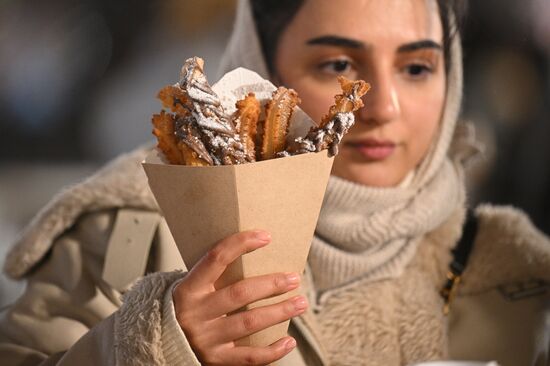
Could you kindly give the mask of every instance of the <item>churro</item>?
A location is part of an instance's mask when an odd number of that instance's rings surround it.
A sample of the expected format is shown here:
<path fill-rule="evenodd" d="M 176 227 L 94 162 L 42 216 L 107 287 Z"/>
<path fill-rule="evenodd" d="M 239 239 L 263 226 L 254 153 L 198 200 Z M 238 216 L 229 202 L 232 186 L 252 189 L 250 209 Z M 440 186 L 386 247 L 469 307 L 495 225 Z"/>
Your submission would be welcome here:
<path fill-rule="evenodd" d="M 261 159 L 264 160 L 274 158 L 276 154 L 284 150 L 286 145 L 286 137 L 288 133 L 289 123 L 295 107 L 300 101 L 297 94 L 294 90 L 283 87 L 279 87 L 273 94 L 271 99 L 266 106 L 266 118 L 263 127 L 263 135 L 261 153 Z"/>
<path fill-rule="evenodd" d="M 338 154 L 338 146 L 344 136 L 355 122 L 354 112 L 363 107 L 363 103 L 361 99 L 370 89 L 370 85 L 363 80 L 353 81 L 349 80 L 341 76 L 338 80 L 342 88 L 342 94 L 335 95 L 335 104 L 329 108 L 329 112 L 323 119 L 320 126 L 312 128 L 304 138 L 300 137 L 294 140 L 286 150 L 278 155 L 281 156 L 287 156 L 320 151 L 328 148 L 329 156 L 334 156 Z"/>
<path fill-rule="evenodd" d="M 203 166 L 214 165 L 214 161 L 202 141 L 200 136 L 200 132 L 193 122 L 193 117 L 190 115 L 175 121 L 175 135 L 179 140 L 178 146 L 185 160 L 185 165 L 196 166 Z"/>
<path fill-rule="evenodd" d="M 172 112 L 180 116 L 184 116 L 191 113 L 191 108 L 192 104 L 188 96 L 182 89 L 177 86 L 170 85 L 165 87 L 160 90 L 157 96 L 161 101 L 164 108 L 168 108 Z"/>
<path fill-rule="evenodd" d="M 362 80 L 354 81 L 348 79 L 343 76 L 339 76 L 337 79 L 342 89 L 342 94 L 335 95 L 335 104 L 330 107 L 328 114 L 323 117 L 319 125 L 320 129 L 324 127 L 340 113 L 347 113 L 354 112 L 364 106 L 363 102 L 361 98 L 367 93 L 371 85 Z"/>
<path fill-rule="evenodd" d="M 175 124 L 174 117 L 162 110 L 160 114 L 156 114 L 152 116 L 153 130 L 153 134 L 158 138 L 158 146 L 163 152 L 167 160 L 171 164 L 185 164 L 184 158 L 178 146 L 178 142 L 175 135 Z"/>
<path fill-rule="evenodd" d="M 239 136 L 229 117 L 224 111 L 219 98 L 211 88 L 203 71 L 203 60 L 196 57 L 187 60 L 182 68 L 180 80 L 178 84 L 180 88 L 186 92 L 192 102 L 190 108 L 196 124 L 199 128 L 202 140 L 208 151 L 212 157 L 214 165 L 220 165 L 239 164 L 247 162 L 248 158 L 244 151 L 244 147 L 240 140 Z"/>
<path fill-rule="evenodd" d="M 338 154 L 338 145 L 355 120 L 354 112 L 363 106 L 362 98 L 371 86 L 362 80 L 354 81 L 338 77 L 343 92 L 335 96 L 335 101 L 318 126 L 311 129 L 306 136 L 297 138 L 287 146 L 287 137 L 293 113 L 300 101 L 298 95 L 294 90 L 280 87 L 273 92 L 271 98 L 265 102 L 265 120 L 260 125 L 259 120 L 263 108 L 253 92 L 236 102 L 236 112 L 231 116 L 226 113 L 219 97 L 211 88 L 203 71 L 203 60 L 197 57 L 186 60 L 182 68 L 180 81 L 174 85 L 166 86 L 159 91 L 158 97 L 167 110 L 153 116 L 153 134 L 158 138 L 158 146 L 171 164 L 183 164 L 193 166 L 201 166 L 239 164 L 324 150 L 328 149 L 329 157 Z"/>
<path fill-rule="evenodd" d="M 234 119 L 235 123 L 234 124 L 239 133 L 241 141 L 244 147 L 244 151 L 250 161 L 256 161 L 256 140 L 258 121 L 261 111 L 261 107 L 260 103 L 255 96 L 254 93 L 249 93 L 244 99 L 240 100 L 236 103 L 237 112 L 235 114 Z"/>

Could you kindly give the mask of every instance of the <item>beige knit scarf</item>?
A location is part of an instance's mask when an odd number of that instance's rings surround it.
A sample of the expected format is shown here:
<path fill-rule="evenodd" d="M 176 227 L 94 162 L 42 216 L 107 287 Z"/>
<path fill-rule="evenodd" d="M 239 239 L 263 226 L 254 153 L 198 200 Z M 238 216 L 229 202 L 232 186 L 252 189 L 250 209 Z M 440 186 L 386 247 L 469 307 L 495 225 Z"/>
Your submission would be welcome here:
<path fill-rule="evenodd" d="M 309 258 L 317 292 L 323 292 L 349 283 L 356 279 L 373 280 L 399 277 L 416 252 L 417 244 L 422 236 L 440 226 L 456 209 L 465 200 L 459 173 L 449 161 L 445 161 L 442 167 L 432 180 L 419 189 L 414 187 L 382 189 L 362 186 L 336 177 L 330 179 L 318 223 Z"/>
<path fill-rule="evenodd" d="M 462 87 L 462 67 L 460 42 L 456 38 L 451 47 L 451 60 L 447 82 L 447 96 L 438 134 L 425 158 L 415 171 L 413 179 L 405 187 L 377 188 L 362 186 L 334 177 L 330 180 L 317 227 L 316 233 L 309 259 L 317 290 L 324 291 L 351 282 L 355 279 L 367 277 L 371 280 L 398 277 L 414 255 L 419 237 L 437 227 L 446 220 L 457 207 L 463 204 L 464 194 L 460 164 L 452 162 L 447 155 L 453 135 L 460 106 Z M 241 0 L 238 6 L 235 27 L 227 49 L 221 63 L 220 72 L 224 73 L 239 66 L 255 70 L 264 77 L 269 77 L 263 58 L 248 0 Z"/>

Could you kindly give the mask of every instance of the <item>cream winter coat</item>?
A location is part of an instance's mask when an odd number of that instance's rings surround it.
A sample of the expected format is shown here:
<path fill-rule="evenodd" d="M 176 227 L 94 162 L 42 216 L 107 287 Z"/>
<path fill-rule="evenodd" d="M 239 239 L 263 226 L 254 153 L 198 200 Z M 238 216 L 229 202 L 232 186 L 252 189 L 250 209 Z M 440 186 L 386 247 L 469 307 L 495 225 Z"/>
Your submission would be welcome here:
<path fill-rule="evenodd" d="M 175 321 L 170 293 L 170 285 L 184 274 L 180 272 L 166 272 L 182 266 L 172 240 L 148 190 L 140 162 L 148 150 L 144 149 L 120 158 L 95 176 L 63 193 L 48 206 L 25 232 L 6 260 L 5 270 L 10 277 L 26 279 L 26 292 L 11 306 L 3 311 L 0 320 L 0 357 L 3 365 L 101 365 L 197 365 L 197 361 Z M 546 285 L 550 280 L 550 242 L 534 228 L 522 213 L 513 209 L 484 206 L 477 210 L 480 226 L 473 253 L 449 319 L 442 314 L 443 302 L 438 292 L 444 282 L 452 248 L 460 234 L 463 213 L 459 211 L 447 222 L 422 240 L 418 252 L 401 277 L 396 280 L 367 283 L 357 282 L 341 289 L 327 300 L 348 309 L 346 303 L 351 301 L 369 324 L 363 335 L 356 333 L 345 312 L 320 324 L 317 318 L 325 305 L 317 303 L 309 277 L 305 276 L 304 291 L 308 292 L 312 306 L 311 311 L 293 322 L 291 330 L 298 340 L 301 356 L 296 352 L 284 359 L 286 365 L 356 364 L 373 365 L 404 365 L 419 361 L 445 358 L 485 360 L 496 359 L 503 365 L 548 365 L 549 327 L 548 322 L 550 297 Z M 147 262 L 143 270 L 151 274 L 141 279 L 128 292 L 123 288 L 116 289 L 105 279 L 104 268 L 109 260 L 109 247 L 126 243 L 130 237 Z M 346 355 L 340 354 L 341 345 L 332 340 L 343 340 L 363 349 L 367 358 L 350 362 Z M 117 231 L 129 223 L 138 225 L 131 230 Z M 142 244 L 151 244 L 151 248 L 139 250 Z M 132 234 L 141 229 L 140 237 Z M 127 274 L 123 265 L 122 278 Z"/>
<path fill-rule="evenodd" d="M 172 285 L 184 275 L 183 267 L 172 238 L 149 190 L 140 163 L 149 149 L 141 149 L 119 159 L 90 179 L 62 193 L 34 220 L 11 251 L 5 263 L 5 272 L 12 277 L 27 280 L 25 294 L 0 314 L 0 359 L 3 365 L 197 365 L 198 361 L 175 319 L 171 293 Z M 531 366 L 549 365 L 550 326 L 549 321 L 550 241 L 534 228 L 522 213 L 514 209 L 485 206 L 476 210 L 480 226 L 471 258 L 449 317 L 443 315 L 443 301 L 438 292 L 444 284 L 453 249 L 461 233 L 464 209 L 460 203 L 453 206 L 433 229 L 423 231 L 415 240 L 395 240 L 394 249 L 409 244 L 408 256 L 391 276 L 367 277 L 354 274 L 355 280 L 321 293 L 316 287 L 328 281 L 313 281 L 320 273 L 312 260 L 311 271 L 306 271 L 302 287 L 312 306 L 306 314 L 292 321 L 290 331 L 298 342 L 298 350 L 282 360 L 282 365 L 406 365 L 422 361 L 444 359 L 498 360 L 504 366 Z M 450 91 L 441 134 L 424 170 L 435 174 L 446 159 L 448 144 L 452 136 L 461 90 L 460 61 L 453 65 Z M 239 57 L 256 61 L 247 66 L 261 73 L 263 68 L 258 45 L 248 38 L 254 36 L 249 18 L 244 17 L 242 36 L 233 37 L 226 59 L 240 64 Z M 246 14 L 246 1 L 241 1 L 240 14 Z M 460 59 L 459 47 L 455 44 L 454 60 Z M 434 174 L 418 174 L 416 178 L 428 177 Z M 437 188 L 448 182 L 443 178 Z"/>

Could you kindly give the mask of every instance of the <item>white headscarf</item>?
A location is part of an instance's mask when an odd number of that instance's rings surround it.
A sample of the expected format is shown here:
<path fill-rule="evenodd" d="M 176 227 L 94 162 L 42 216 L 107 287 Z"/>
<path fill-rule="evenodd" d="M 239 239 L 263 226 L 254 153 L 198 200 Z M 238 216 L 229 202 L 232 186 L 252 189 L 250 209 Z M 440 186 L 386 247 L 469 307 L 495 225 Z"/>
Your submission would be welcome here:
<path fill-rule="evenodd" d="M 387 188 L 379 188 L 364 186 L 335 177 L 330 178 L 309 259 L 318 290 L 327 290 L 348 283 L 357 278 L 381 279 L 399 276 L 416 251 L 418 240 L 421 236 L 433 230 L 447 220 L 454 211 L 463 207 L 465 194 L 460 163 L 450 158 L 448 154 L 460 108 L 462 93 L 462 56 L 459 36 L 455 37 L 451 44 L 447 80 L 447 94 L 439 132 L 428 153 L 416 170 L 410 184 Z M 245 67 L 257 72 L 265 78 L 269 76 L 248 0 L 239 0 L 234 30 L 220 66 L 220 72 L 224 73 L 236 67 Z"/>

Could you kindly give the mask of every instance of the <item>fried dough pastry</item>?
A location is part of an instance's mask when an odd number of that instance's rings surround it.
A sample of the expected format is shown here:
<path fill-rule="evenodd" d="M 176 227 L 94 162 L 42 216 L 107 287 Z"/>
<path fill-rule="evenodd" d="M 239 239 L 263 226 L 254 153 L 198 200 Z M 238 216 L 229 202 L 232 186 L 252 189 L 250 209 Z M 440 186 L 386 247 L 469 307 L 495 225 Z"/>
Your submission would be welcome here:
<path fill-rule="evenodd" d="M 243 144 L 240 142 L 240 138 L 235 128 L 223 109 L 219 98 L 211 88 L 203 71 L 203 60 L 196 57 L 187 60 L 182 68 L 180 80 L 178 84 L 180 88 L 186 92 L 191 102 L 189 108 L 200 131 L 201 138 L 212 158 L 215 165 L 241 164 L 249 161 L 248 157 L 245 153 Z"/>
<path fill-rule="evenodd" d="M 185 160 L 185 165 L 196 166 L 207 166 L 212 165 L 215 163 L 201 140 L 200 133 L 194 123 L 194 118 L 190 115 L 185 117 L 177 119 L 175 123 L 176 130 L 175 134 L 179 141 L 178 146 Z"/>
<path fill-rule="evenodd" d="M 239 133 L 241 142 L 243 143 L 245 153 L 250 161 L 256 161 L 256 142 L 255 144 L 257 133 L 258 121 L 261 111 L 261 106 L 254 93 L 250 93 L 243 99 L 237 101 L 236 106 L 237 110 L 234 117 L 234 124 Z"/>
<path fill-rule="evenodd" d="M 191 108 L 192 104 L 186 92 L 179 87 L 174 85 L 170 85 L 161 89 L 158 94 L 156 98 L 160 99 L 164 108 L 167 108 L 181 117 L 185 116 L 191 113 Z"/>
<path fill-rule="evenodd" d="M 286 150 L 278 156 L 285 156 L 301 154 L 311 152 L 318 152 L 325 149 L 329 149 L 329 156 L 334 156 L 338 154 L 338 145 L 341 141 L 343 137 L 355 122 L 354 112 L 364 105 L 361 99 L 370 89 L 370 85 L 363 80 L 353 81 L 349 80 L 344 77 L 338 77 L 343 93 L 335 96 L 335 104 L 329 108 L 329 112 L 322 120 L 320 126 L 312 128 L 304 138 L 301 137 L 294 140 Z"/>
<path fill-rule="evenodd" d="M 262 160 L 274 158 L 277 154 L 285 149 L 290 120 L 295 107 L 300 103 L 300 99 L 294 90 L 283 87 L 279 87 L 273 94 L 271 99 L 266 106 L 266 116 L 263 128 L 262 146 L 260 155 Z"/>
<path fill-rule="evenodd" d="M 175 122 L 174 117 L 163 110 L 158 114 L 153 115 L 152 119 L 153 127 L 153 134 L 158 138 L 158 148 L 162 150 L 166 158 L 170 164 L 185 164 L 184 158 L 179 148 L 175 133 Z"/>
<path fill-rule="evenodd" d="M 211 164 L 209 164 L 200 158 L 198 156 L 195 151 L 188 146 L 185 142 L 181 141 L 178 144 L 178 148 L 179 148 L 181 152 L 185 162 L 186 163 L 182 165 L 191 166 L 208 166 Z"/>
<path fill-rule="evenodd" d="M 244 163 L 329 149 L 329 155 L 337 155 L 338 145 L 354 122 L 354 112 L 363 106 L 362 97 L 371 87 L 364 81 L 352 81 L 342 77 L 338 78 L 343 92 L 335 97 L 335 103 L 321 121 L 319 126 L 311 129 L 305 137 L 296 138 L 287 148 L 286 143 L 291 118 L 296 107 L 301 102 L 295 90 L 280 87 L 272 94 L 272 98 L 265 104 L 265 121 L 258 123 L 263 108 L 252 92 L 236 103 L 236 111 L 231 118 L 223 108 L 220 98 L 211 88 L 203 71 L 204 61 L 197 57 L 187 59 L 182 68 L 179 82 L 174 85 L 164 87 L 158 92 L 158 97 L 167 110 L 153 116 L 153 133 L 158 139 L 158 146 L 171 164 L 181 164 L 193 166 L 227 165 Z"/>
<path fill-rule="evenodd" d="M 319 126 L 322 128 L 328 123 L 335 118 L 338 113 L 348 113 L 356 111 L 364 106 L 363 102 L 361 98 L 367 93 L 370 88 L 370 85 L 362 80 L 354 81 L 348 79 L 343 76 L 339 76 L 338 81 L 342 89 L 342 94 L 335 95 L 335 104 L 330 107 L 328 114 L 323 117 Z"/>

